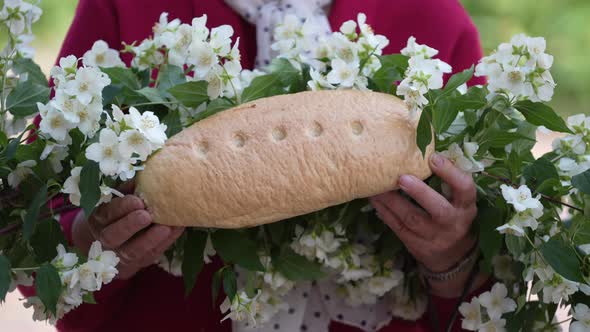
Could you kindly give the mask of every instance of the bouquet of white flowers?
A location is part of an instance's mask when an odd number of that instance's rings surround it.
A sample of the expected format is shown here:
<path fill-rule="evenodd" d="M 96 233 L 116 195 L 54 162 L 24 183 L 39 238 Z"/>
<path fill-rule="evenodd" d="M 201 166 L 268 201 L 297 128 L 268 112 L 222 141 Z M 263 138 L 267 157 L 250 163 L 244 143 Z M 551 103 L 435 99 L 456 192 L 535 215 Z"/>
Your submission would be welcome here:
<path fill-rule="evenodd" d="M 39 18 L 41 9 L 22 0 L 4 0 L 0 15 L 0 25 L 7 31 L 8 44 L 0 54 L 0 301 L 18 285 L 35 285 L 37 296 L 26 299 L 25 305 L 35 307 L 34 319 L 55 321 L 84 302 L 94 303 L 92 294 L 117 275 L 118 257 L 95 243 L 86 257 L 67 245 L 57 220 L 61 213 L 81 207 L 88 216 L 98 206 L 121 194 L 116 188 L 142 170 L 142 164 L 172 136 L 187 127 L 211 115 L 255 99 L 310 90 L 343 89 L 370 90 L 400 96 L 419 119 L 417 145 L 423 152 L 433 140 L 437 150 L 474 178 L 478 191 L 478 213 L 473 232 L 479 233 L 480 269 L 492 273 L 498 283 L 488 292 L 459 307 L 464 329 L 526 331 L 555 327 L 555 313 L 558 307 L 571 306 L 572 331 L 590 330 L 590 117 L 575 115 L 565 121 L 543 102 L 550 102 L 555 86 L 550 71 L 554 57 L 545 53 L 545 39 L 519 35 L 471 68 L 444 80 L 453 68 L 435 57 L 439 52 L 410 38 L 401 54 L 383 55 L 388 39 L 371 31 L 364 14 L 318 42 L 309 38 L 307 23 L 291 15 L 275 30 L 273 49 L 281 54 L 264 70 L 242 70 L 238 42 L 232 43 L 233 30 L 229 25 L 208 29 L 206 16 L 195 18 L 190 25 L 162 14 L 151 38 L 125 46 L 121 52 L 133 54 L 131 66 L 127 68 L 116 51 L 100 40 L 81 58 L 66 56 L 51 71 L 53 98 L 45 75 L 31 59 L 31 24 Z M 243 230 L 189 229 L 161 259 L 159 265 L 174 275 L 183 276 L 187 292 L 191 291 L 201 269 L 217 252 L 225 264 L 213 277 L 214 298 L 221 287 L 227 297 L 221 308 L 229 318 L 262 325 L 286 307 L 284 297 L 300 282 L 319 280 L 332 282 L 349 305 L 364 305 L 388 298 L 394 315 L 409 319 L 419 319 L 426 307 L 426 296 L 414 261 L 398 238 L 374 215 L 367 200 L 358 200 L 290 220 Z M 538 128 L 566 133 L 554 142 L 553 151 L 537 159 L 531 154 Z M 466 88 L 473 75 L 488 77 L 488 85 Z M 434 176 L 427 183 L 443 193 L 446 186 Z M 29 122 L 38 113 L 40 121 L 37 127 Z"/>

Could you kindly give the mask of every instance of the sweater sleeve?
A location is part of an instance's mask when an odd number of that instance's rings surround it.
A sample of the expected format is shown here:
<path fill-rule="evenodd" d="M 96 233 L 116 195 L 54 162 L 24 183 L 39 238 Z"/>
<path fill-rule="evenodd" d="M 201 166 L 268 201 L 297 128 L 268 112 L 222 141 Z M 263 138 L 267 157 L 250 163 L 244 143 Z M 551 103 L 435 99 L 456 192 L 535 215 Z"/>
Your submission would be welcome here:
<path fill-rule="evenodd" d="M 459 72 L 469 68 L 473 65 L 476 65 L 483 56 L 482 48 L 478 31 L 471 19 L 467 18 L 467 21 L 452 50 L 451 57 L 451 64 L 454 72 Z M 485 84 L 486 82 L 484 77 L 474 77 L 467 83 L 471 86 L 474 85 Z"/>

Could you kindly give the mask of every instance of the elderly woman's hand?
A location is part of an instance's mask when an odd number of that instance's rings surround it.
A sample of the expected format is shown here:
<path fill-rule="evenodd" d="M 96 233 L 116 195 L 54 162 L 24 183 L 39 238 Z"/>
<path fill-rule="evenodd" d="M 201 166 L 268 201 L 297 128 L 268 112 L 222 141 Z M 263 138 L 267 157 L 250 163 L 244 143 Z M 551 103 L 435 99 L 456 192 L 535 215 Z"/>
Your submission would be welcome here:
<path fill-rule="evenodd" d="M 80 213 L 74 224 L 73 231 L 74 244 L 83 250 L 95 240 L 100 241 L 104 247 L 114 250 L 121 260 L 117 267 L 119 271 L 118 278 L 125 279 L 130 278 L 143 268 L 155 263 L 160 256 L 171 246 L 182 233 L 184 228 L 152 224 L 152 217 L 145 208 L 143 201 L 139 197 L 132 195 L 127 195 L 123 197 L 114 198 L 111 202 L 102 205 L 95 210 L 88 219 L 84 220 L 83 213 Z"/>
<path fill-rule="evenodd" d="M 476 239 L 470 232 L 471 225 L 477 213 L 476 200 L 476 189 L 472 176 L 457 168 L 449 160 L 438 154 L 434 154 L 430 161 L 432 171 L 437 175 L 451 188 L 452 198 L 448 200 L 416 177 L 406 175 L 400 176 L 400 188 L 416 201 L 422 208 L 415 205 L 397 192 L 390 192 L 371 198 L 372 204 L 381 218 L 397 235 L 404 243 L 411 254 L 428 269 L 435 272 L 445 272 L 463 259 L 475 243 Z M 458 282 L 454 290 L 448 282 L 443 285 L 443 293 L 449 296 L 459 295 L 467 276 L 462 275 L 463 282 Z"/>

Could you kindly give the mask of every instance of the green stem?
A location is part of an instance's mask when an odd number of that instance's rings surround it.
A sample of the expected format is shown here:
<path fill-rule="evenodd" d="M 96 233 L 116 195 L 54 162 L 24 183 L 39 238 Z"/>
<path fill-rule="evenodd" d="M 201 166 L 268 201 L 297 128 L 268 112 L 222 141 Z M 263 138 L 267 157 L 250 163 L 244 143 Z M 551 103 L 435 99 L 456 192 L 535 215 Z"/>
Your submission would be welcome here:
<path fill-rule="evenodd" d="M 18 272 L 35 271 L 37 270 L 41 267 L 32 267 L 28 268 L 12 268 L 11 270 L 14 272 Z"/>
<path fill-rule="evenodd" d="M 175 101 L 171 102 L 152 102 L 142 103 L 131 105 L 126 106 L 121 109 L 124 110 L 131 108 L 130 107 L 148 106 L 151 105 L 170 105 L 179 104 L 179 102 Z"/>

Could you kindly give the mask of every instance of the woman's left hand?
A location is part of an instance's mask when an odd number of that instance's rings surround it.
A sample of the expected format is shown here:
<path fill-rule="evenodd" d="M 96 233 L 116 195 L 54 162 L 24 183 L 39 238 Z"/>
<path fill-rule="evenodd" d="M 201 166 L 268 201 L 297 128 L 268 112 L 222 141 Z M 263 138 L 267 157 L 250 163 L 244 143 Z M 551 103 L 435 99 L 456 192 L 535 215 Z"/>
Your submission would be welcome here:
<path fill-rule="evenodd" d="M 451 268 L 463 258 L 473 246 L 476 240 L 470 233 L 470 227 L 477 213 L 476 198 L 476 188 L 471 175 L 464 172 L 455 166 L 449 160 L 438 154 L 434 154 L 430 161 L 431 170 L 437 175 L 451 188 L 452 198 L 448 200 L 416 177 L 409 175 L 400 176 L 400 188 L 418 203 L 422 209 L 403 197 L 397 192 L 390 192 L 373 197 L 371 201 L 381 218 L 397 235 L 414 257 L 429 270 L 436 272 L 442 272 Z"/>

